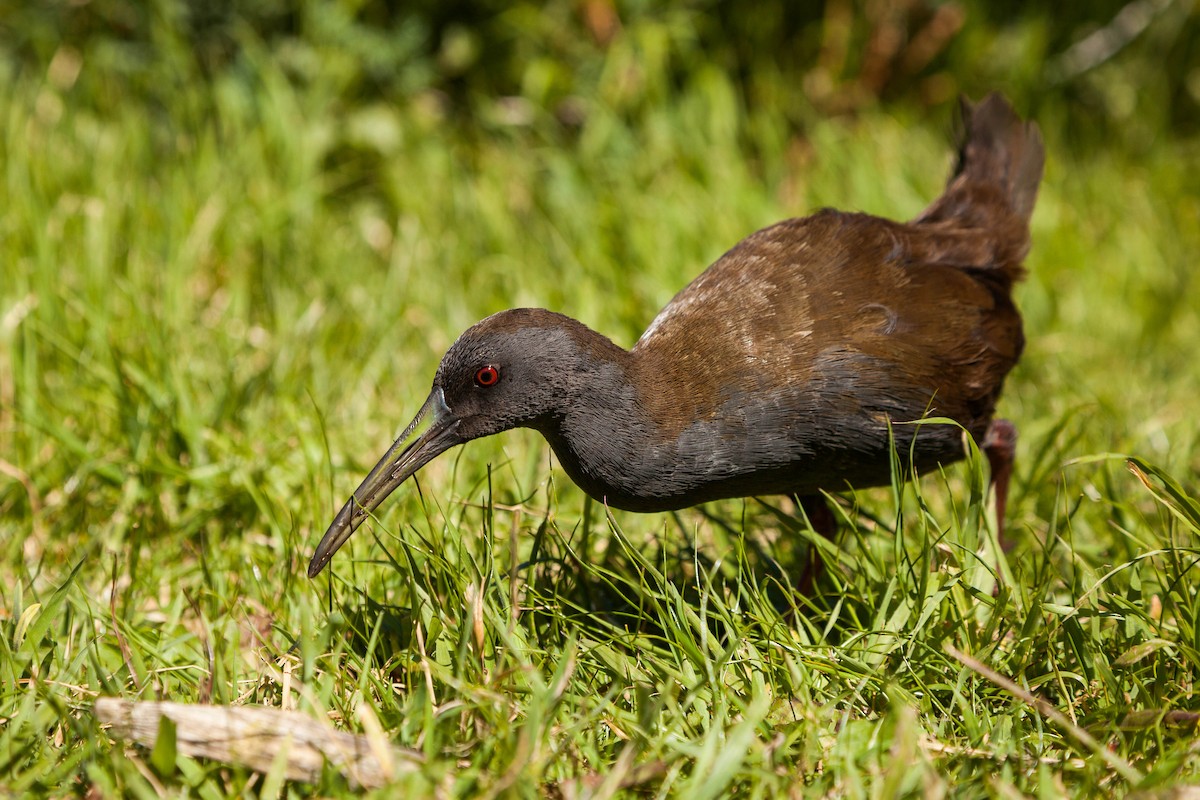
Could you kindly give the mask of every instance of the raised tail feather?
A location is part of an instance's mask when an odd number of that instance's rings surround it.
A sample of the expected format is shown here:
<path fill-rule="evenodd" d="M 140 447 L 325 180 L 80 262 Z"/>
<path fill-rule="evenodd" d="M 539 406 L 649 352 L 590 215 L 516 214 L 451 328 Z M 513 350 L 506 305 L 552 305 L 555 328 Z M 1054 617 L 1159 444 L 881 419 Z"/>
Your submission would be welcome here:
<path fill-rule="evenodd" d="M 968 227 L 981 226 L 996 220 L 997 205 L 1016 217 L 1027 228 L 1035 203 L 1044 164 L 1044 145 L 1037 125 L 1019 118 L 1005 98 L 994 91 L 976 105 L 964 98 L 960 101 L 964 130 L 956 165 L 945 191 L 916 221 L 923 222 L 954 221 Z"/>

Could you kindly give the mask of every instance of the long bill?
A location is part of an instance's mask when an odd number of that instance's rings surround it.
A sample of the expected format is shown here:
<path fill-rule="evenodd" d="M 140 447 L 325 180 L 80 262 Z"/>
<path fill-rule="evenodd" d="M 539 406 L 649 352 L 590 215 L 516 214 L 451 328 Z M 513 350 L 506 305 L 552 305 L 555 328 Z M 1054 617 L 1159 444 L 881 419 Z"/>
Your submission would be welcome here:
<path fill-rule="evenodd" d="M 435 387 L 415 417 L 336 515 L 319 544 L 310 562 L 307 574 L 311 579 L 319 574 L 332 557 L 362 523 L 393 491 L 422 467 L 438 455 L 462 441 L 455 435 L 460 423 L 446 405 L 442 389 Z M 428 416 L 428 427 L 414 439 L 414 434 Z"/>

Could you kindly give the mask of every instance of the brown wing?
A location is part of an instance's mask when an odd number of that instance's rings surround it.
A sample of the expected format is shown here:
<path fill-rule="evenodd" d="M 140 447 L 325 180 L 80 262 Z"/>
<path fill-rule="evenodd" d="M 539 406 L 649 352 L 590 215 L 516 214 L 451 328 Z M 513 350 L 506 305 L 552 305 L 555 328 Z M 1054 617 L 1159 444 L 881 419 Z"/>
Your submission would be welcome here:
<path fill-rule="evenodd" d="M 845 414 L 899 414 L 916 420 L 928 411 L 954 418 L 976 433 L 989 419 L 1003 380 L 1023 346 L 1020 321 L 1003 281 L 994 280 L 987 246 L 976 241 L 862 215 L 823 212 L 812 217 L 782 222 L 748 237 L 678 294 L 636 345 L 643 369 L 653 370 L 657 379 L 694 388 L 683 408 L 672 392 L 672 408 L 656 408 L 655 416 L 681 426 L 694 419 L 716 417 L 737 394 L 747 403 L 768 402 L 781 390 L 820 395 L 813 402 Z"/>

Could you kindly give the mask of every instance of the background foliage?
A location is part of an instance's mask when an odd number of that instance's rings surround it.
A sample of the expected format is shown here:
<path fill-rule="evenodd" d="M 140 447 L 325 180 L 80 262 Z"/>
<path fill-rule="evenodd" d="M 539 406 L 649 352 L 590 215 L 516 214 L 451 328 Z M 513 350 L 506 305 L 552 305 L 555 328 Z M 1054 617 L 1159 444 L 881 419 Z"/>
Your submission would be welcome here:
<path fill-rule="evenodd" d="M 305 794 L 313 791 L 210 762 L 160 762 L 106 738 L 89 712 L 95 695 L 292 706 L 358 731 L 372 713 L 392 740 L 429 758 L 407 789 L 450 796 L 652 794 L 1053 796 L 1169 792 L 1196 780 L 1198 455 L 1196 253 L 1200 251 L 1198 6 L 1178 0 L 1088 4 L 872 2 L 655 3 L 93 2 L 0 3 L 0 169 L 0 791 L 38 795 Z M 491 311 L 520 304 L 561 309 L 628 346 L 677 289 L 749 230 L 825 204 L 909 218 L 937 193 L 947 169 L 951 100 L 996 88 L 1042 125 L 1050 158 L 1020 303 L 1031 343 L 1001 409 L 1023 430 L 1011 517 L 1019 546 L 1009 558 L 991 548 L 977 460 L 911 486 L 842 497 L 844 531 L 814 598 L 789 592 L 813 536 L 784 499 L 720 503 L 672 515 L 606 515 L 565 480 L 538 437 L 523 432 L 469 445 L 433 465 L 335 560 L 333 577 L 309 583 L 302 569 L 327 519 L 424 396 L 437 359 L 460 330 Z M 964 651 L 1043 697 L 1103 744 L 1099 750 L 952 656 Z M 349 791 L 331 770 L 317 790 Z"/>

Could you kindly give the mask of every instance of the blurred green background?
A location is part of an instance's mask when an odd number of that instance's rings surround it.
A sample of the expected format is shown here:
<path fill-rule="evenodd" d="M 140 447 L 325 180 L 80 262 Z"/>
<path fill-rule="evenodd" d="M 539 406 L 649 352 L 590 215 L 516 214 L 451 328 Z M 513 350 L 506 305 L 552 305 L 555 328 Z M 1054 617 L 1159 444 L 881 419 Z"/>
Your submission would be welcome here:
<path fill-rule="evenodd" d="M 106 84 L 124 83 L 158 103 L 192 81 L 248 74 L 248 47 L 279 63 L 297 85 L 328 84 L 331 102 L 348 109 L 373 102 L 434 105 L 455 122 L 485 132 L 532 126 L 546 137 L 579 133 L 598 104 L 628 122 L 715 73 L 728 81 L 740 113 L 731 123 L 753 144 L 756 129 L 782 117 L 793 130 L 816 118 L 883 105 L 936 106 L 963 92 L 976 96 L 999 86 L 1043 125 L 1064 126 L 1074 146 L 1111 144 L 1144 151 L 1162 135 L 1193 135 L 1200 123 L 1200 83 L 1196 41 L 1200 26 L 1194 4 L 1185 0 L 1106 0 L 1058 8 L 1035 2 L 757 2 L 613 2 L 609 0 L 552 0 L 548 2 L 288 2 L 281 0 L 201 3 L 56 1 L 32 4 L 6 1 L 0 8 L 0 43 L 9 75 L 44 69 L 64 46 L 86 60 L 84 96 Z"/>
<path fill-rule="evenodd" d="M 212 764 L 145 765 L 136 751 L 109 745 L 89 711 L 95 695 L 286 705 L 293 673 L 306 711 L 360 730 L 359 708 L 372 707 L 393 742 L 423 749 L 430 761 L 409 789 L 453 795 L 598 793 L 609 773 L 669 795 L 923 796 L 955 788 L 977 796 L 1092 796 L 1195 780 L 1193 742 L 1155 713 L 1199 711 L 1200 605 L 1195 599 L 1199 469 L 1200 5 L 1183 0 L 1054 4 L 1026 2 L 412 2 L 0 2 L 0 793 L 132 795 L 308 792 Z M 616 515 L 611 526 L 561 474 L 534 433 L 513 432 L 448 453 L 390 501 L 372 535 L 360 533 L 315 584 L 302 571 L 331 514 L 424 399 L 439 357 L 460 331 L 490 312 L 525 304 L 566 312 L 628 347 L 678 289 L 749 231 L 825 205 L 911 219 L 939 192 L 949 170 L 955 98 L 997 90 L 1042 127 L 1049 153 L 1025 281 L 1015 291 L 1030 344 L 1001 401 L 1022 432 L 1009 518 L 1018 543 L 1005 591 L 991 593 L 999 567 L 982 561 L 982 479 L 969 464 L 905 490 L 853 494 L 826 591 L 781 615 L 769 564 L 795 565 L 808 537 L 799 521 L 754 502 L 732 501 L 674 515 Z M 947 642 L 1038 690 L 1147 776 L 1140 783 L 947 657 Z M 1159 721 L 1129 728 L 1130 709 Z M 347 789 L 327 774 L 322 792 Z"/>

